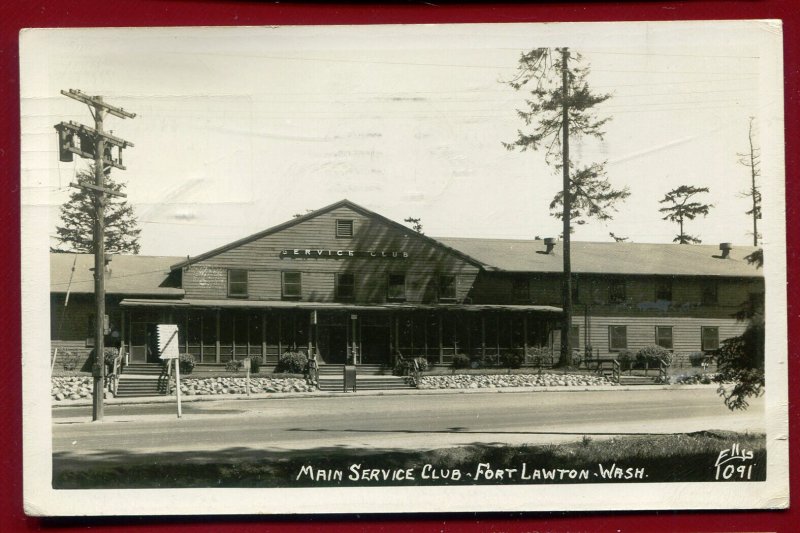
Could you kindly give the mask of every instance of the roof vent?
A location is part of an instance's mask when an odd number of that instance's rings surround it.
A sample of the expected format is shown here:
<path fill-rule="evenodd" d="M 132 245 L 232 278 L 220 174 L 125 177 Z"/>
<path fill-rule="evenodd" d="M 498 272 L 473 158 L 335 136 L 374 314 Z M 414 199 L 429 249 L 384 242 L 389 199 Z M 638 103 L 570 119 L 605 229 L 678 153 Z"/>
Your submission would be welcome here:
<path fill-rule="evenodd" d="M 546 247 L 546 249 L 545 253 L 548 254 L 552 253 L 554 247 L 556 243 L 556 239 L 551 237 L 547 237 L 549 238 L 544 238 L 544 243 Z"/>
<path fill-rule="evenodd" d="M 722 242 L 724 243 L 720 243 L 719 248 L 721 252 L 721 258 L 726 260 L 729 256 L 732 249 L 732 243 L 728 242 Z"/>

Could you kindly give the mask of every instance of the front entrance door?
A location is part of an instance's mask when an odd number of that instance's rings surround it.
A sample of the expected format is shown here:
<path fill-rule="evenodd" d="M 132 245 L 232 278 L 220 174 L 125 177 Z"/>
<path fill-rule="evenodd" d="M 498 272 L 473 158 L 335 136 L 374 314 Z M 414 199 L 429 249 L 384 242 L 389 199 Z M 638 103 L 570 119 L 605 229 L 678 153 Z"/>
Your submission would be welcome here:
<path fill-rule="evenodd" d="M 153 323 L 137 322 L 131 322 L 131 334 L 130 360 L 134 363 L 156 363 L 160 361 L 158 351 L 157 324 Z"/>
<path fill-rule="evenodd" d="M 318 345 L 323 361 L 328 364 L 345 364 L 347 360 L 348 346 L 348 334 L 346 326 L 342 325 L 318 325 Z"/>

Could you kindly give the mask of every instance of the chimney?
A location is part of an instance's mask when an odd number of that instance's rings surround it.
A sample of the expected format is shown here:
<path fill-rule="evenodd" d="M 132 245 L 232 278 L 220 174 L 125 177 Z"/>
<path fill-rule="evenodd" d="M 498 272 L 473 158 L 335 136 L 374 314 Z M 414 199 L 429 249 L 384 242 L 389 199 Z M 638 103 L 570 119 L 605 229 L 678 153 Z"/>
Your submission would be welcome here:
<path fill-rule="evenodd" d="M 726 259 L 729 257 L 730 252 L 732 249 L 732 243 L 726 242 L 722 242 L 724 243 L 720 243 L 719 248 L 721 252 L 721 258 Z"/>
<path fill-rule="evenodd" d="M 547 237 L 549 238 L 544 238 L 544 243 L 546 247 L 546 249 L 545 253 L 547 254 L 551 254 L 556 243 L 556 239 L 551 237 Z"/>

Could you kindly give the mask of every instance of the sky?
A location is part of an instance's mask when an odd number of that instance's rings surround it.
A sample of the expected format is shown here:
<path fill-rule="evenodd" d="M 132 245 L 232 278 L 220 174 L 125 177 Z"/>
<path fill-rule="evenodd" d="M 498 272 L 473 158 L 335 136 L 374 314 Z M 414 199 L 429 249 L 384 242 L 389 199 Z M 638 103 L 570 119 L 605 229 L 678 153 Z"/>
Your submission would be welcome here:
<path fill-rule="evenodd" d="M 59 94 L 62 89 L 77 88 L 137 114 L 133 119 L 106 118 L 106 129 L 136 145 L 123 153 L 127 171 L 113 171 L 114 180 L 124 181 L 141 228 L 143 255 L 195 255 L 345 198 L 397 221 L 418 216 L 429 236 L 519 238 L 558 236 L 562 224 L 549 214 L 548 204 L 561 185 L 561 176 L 545 164 L 543 152 L 511 152 L 502 147 L 526 127 L 516 114 L 526 95 L 503 82 L 513 78 L 520 54 L 532 48 L 566 46 L 582 55 L 592 89 L 613 95 L 596 109 L 600 117 L 610 116 L 603 139 L 574 139 L 570 148 L 577 164 L 607 161 L 606 172 L 614 188 L 628 187 L 631 194 L 608 222 L 592 221 L 575 229 L 574 240 L 611 241 L 610 232 L 637 242 L 672 242 L 678 226 L 661 219 L 659 200 L 671 189 L 686 184 L 711 189 L 705 199 L 714 205 L 708 217 L 690 222 L 686 230 L 710 244 L 752 245 L 749 199 L 740 193 L 749 188 L 750 170 L 737 162 L 737 154 L 748 151 L 748 123 L 755 116 L 755 144 L 762 148 L 764 209 L 783 221 L 783 124 L 780 33 L 773 24 L 752 21 L 717 23 L 511 24 L 462 25 L 30 30 L 21 36 L 22 204 L 40 208 L 47 238 L 52 245 L 60 205 L 67 200 L 75 173 L 87 162 L 59 163 L 54 123 L 69 120 L 93 124 L 86 106 Z"/>

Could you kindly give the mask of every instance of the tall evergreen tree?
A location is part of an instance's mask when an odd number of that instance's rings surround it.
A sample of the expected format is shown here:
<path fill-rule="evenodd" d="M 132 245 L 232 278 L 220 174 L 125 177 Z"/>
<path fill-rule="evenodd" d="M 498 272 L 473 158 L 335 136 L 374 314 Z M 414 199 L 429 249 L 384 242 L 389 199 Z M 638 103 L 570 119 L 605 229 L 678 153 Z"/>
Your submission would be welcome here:
<path fill-rule="evenodd" d="M 407 217 L 403 221 L 411 225 L 412 229 L 416 232 L 423 234 L 423 226 L 420 218 L 416 217 Z"/>
<path fill-rule="evenodd" d="M 739 159 L 739 163 L 748 168 L 750 176 L 750 186 L 747 191 L 743 192 L 742 196 L 750 198 L 752 207 L 745 214 L 752 216 L 753 228 L 752 234 L 753 238 L 753 246 L 759 246 L 760 234 L 758 230 L 758 222 L 761 218 L 761 194 L 759 181 L 761 173 L 760 160 L 760 148 L 754 142 L 754 117 L 750 117 L 748 132 L 749 150 L 747 153 L 738 153 Z"/>
<path fill-rule="evenodd" d="M 688 185 L 682 185 L 666 193 L 664 197 L 659 203 L 669 204 L 658 210 L 666 215 L 661 219 L 679 223 L 679 233 L 672 241 L 681 244 L 698 244 L 702 242 L 697 236 L 687 234 L 684 229 L 684 225 L 686 221 L 695 219 L 698 215 L 707 216 L 714 204 L 705 204 L 694 199 L 696 195 L 709 192 L 708 187 L 696 187 Z"/>
<path fill-rule="evenodd" d="M 76 188 L 61 208 L 60 215 L 61 222 L 56 229 L 58 245 L 50 249 L 54 252 L 94 253 L 93 232 L 95 217 L 95 195 L 91 190 Z M 139 238 L 140 232 L 133 208 L 124 198 L 106 195 L 105 218 L 105 250 L 107 254 L 138 254 L 140 250 Z M 75 180 L 79 183 L 94 184 L 94 164 L 78 173 Z M 123 192 L 126 184 L 115 182 L 107 172 L 105 180 L 105 187 L 116 192 Z"/>
<path fill-rule="evenodd" d="M 561 366 L 572 366 L 572 353 L 569 336 L 572 311 L 572 286 L 570 256 L 572 221 L 586 222 L 580 217 L 592 217 L 604 220 L 610 218 L 614 203 L 629 196 L 627 189 L 617 190 L 612 188 L 605 177 L 604 163 L 595 163 L 588 166 L 578 166 L 570 157 L 569 142 L 583 137 L 602 139 L 604 126 L 611 117 L 600 118 L 597 114 L 596 106 L 608 100 L 612 95 L 592 92 L 587 81 L 590 68 L 582 66 L 581 54 L 572 55 L 567 48 L 538 48 L 521 54 L 515 77 L 507 82 L 514 90 L 528 90 L 530 97 L 525 100 L 525 108 L 516 111 L 529 131 L 518 130 L 516 141 L 502 144 L 509 150 L 543 150 L 546 162 L 562 177 L 562 188 L 550 204 L 553 214 L 563 221 L 564 263 L 562 285 L 562 296 L 564 312 L 561 334 L 561 356 L 559 362 Z M 560 214 L 555 210 L 561 205 Z"/>

